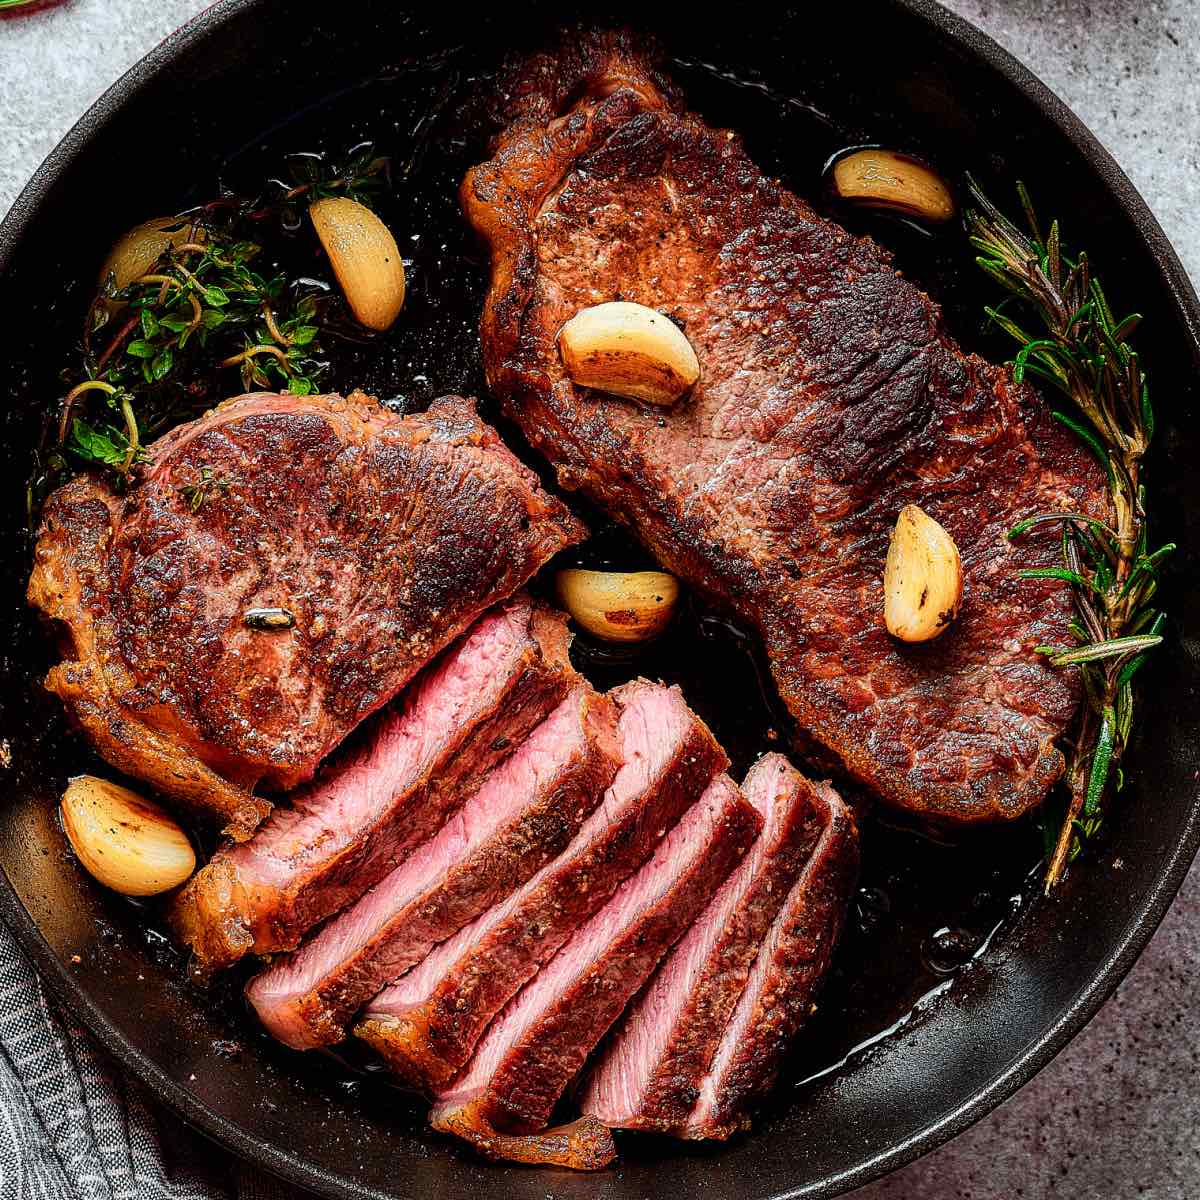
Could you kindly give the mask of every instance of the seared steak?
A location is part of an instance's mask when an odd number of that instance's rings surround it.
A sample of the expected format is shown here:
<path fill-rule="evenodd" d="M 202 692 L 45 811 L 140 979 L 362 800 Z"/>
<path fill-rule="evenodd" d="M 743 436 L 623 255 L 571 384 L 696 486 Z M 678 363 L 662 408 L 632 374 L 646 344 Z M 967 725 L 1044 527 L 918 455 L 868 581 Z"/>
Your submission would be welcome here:
<path fill-rule="evenodd" d="M 296 1050 L 340 1042 L 348 1020 L 366 1001 L 424 957 L 436 945 L 511 892 L 566 847 L 611 782 L 620 764 L 616 704 L 584 685 L 575 689 L 489 776 L 480 789 L 440 830 L 355 904 L 335 917 L 297 950 L 251 981 L 245 993 L 269 1031 Z"/>
<path fill-rule="evenodd" d="M 727 777 L 720 774 L 660 844 L 648 862 L 621 885 L 609 902 L 575 933 L 493 1022 L 461 1076 L 439 1092 L 430 1120 L 437 1129 L 477 1128 L 530 1134 L 544 1128 L 559 1097 L 602 1036 L 653 971 L 664 953 L 689 925 L 749 847 L 761 826 L 761 818 Z"/>
<path fill-rule="evenodd" d="M 582 1099 L 582 1110 L 612 1127 L 670 1130 L 684 1123 L 695 1104 L 699 1088 L 748 977 L 762 941 L 813 850 L 821 829 L 813 798 L 814 787 L 777 754 L 769 754 L 754 765 L 743 785 L 743 795 L 759 810 L 764 822 L 762 835 L 692 927 L 669 954 L 651 982 L 626 1015 L 590 1077 Z"/>
<path fill-rule="evenodd" d="M 400 706 L 383 714 L 354 748 L 329 767 L 316 782 L 293 797 L 290 808 L 279 807 L 250 840 L 221 850 L 186 886 L 172 906 L 172 923 L 206 970 L 228 965 L 250 950 L 262 954 L 294 948 L 308 928 L 357 899 L 392 870 L 412 848 L 436 834 L 448 816 L 479 785 L 485 772 L 509 753 L 580 680 L 569 664 L 566 619 L 519 596 L 486 616 L 417 681 Z"/>
<path fill-rule="evenodd" d="M 812 1010 L 813 999 L 827 971 L 857 881 L 858 867 L 858 838 L 852 814 L 829 785 L 816 785 L 811 794 L 823 826 L 819 841 L 766 935 L 732 1016 L 727 1023 L 690 1115 L 672 1131 L 684 1137 L 723 1139 L 748 1124 L 747 1106 L 773 1085 L 784 1052 Z"/>
<path fill-rule="evenodd" d="M 271 806 L 253 788 L 289 789 L 310 778 L 323 757 L 483 611 L 516 590 L 554 553 L 583 536 L 582 528 L 459 397 L 439 399 L 426 414 L 399 417 L 358 392 L 350 398 L 254 394 L 232 400 L 154 442 L 144 474 L 125 495 L 117 495 L 96 477 L 80 476 L 54 493 L 45 505 L 28 594 L 60 634 L 65 659 L 46 680 L 109 763 L 214 816 L 235 839 L 247 837 Z M 256 608 L 286 608 L 293 623 L 285 628 L 260 629 L 249 614 Z"/>
<path fill-rule="evenodd" d="M 727 760 L 703 723 L 689 710 L 677 688 L 668 689 L 638 679 L 612 692 L 622 709 L 618 726 L 623 763 L 601 805 L 594 811 L 567 849 L 514 893 L 434 951 L 371 1003 L 356 1033 L 376 1048 L 396 1071 L 414 1085 L 431 1094 L 446 1086 L 465 1064 L 492 1019 L 583 922 L 593 915 L 649 856 L 665 834 L 700 795 L 712 777 L 727 765 Z"/>
<path fill-rule="evenodd" d="M 611 1164 L 616 1156 L 611 1130 L 592 1117 L 583 1117 L 564 1125 L 533 1134 L 510 1135 L 483 1128 L 477 1123 L 461 1124 L 451 1115 L 442 1127 L 442 1131 L 454 1134 L 468 1142 L 480 1153 L 490 1159 L 534 1165 L 554 1165 L 579 1170 L 599 1170 Z"/>
<path fill-rule="evenodd" d="M 1035 647 L 1067 640 L 1069 589 L 1054 581 L 1021 581 L 1017 570 L 1056 562 L 1055 531 L 1010 544 L 1003 535 L 1018 519 L 1048 508 L 1105 514 L 1103 478 L 1036 392 L 953 343 L 931 299 L 898 275 L 888 251 L 839 227 L 754 167 L 737 136 L 685 113 L 626 35 L 576 36 L 560 56 L 539 56 L 500 87 L 511 123 L 490 160 L 469 172 L 461 192 L 466 215 L 490 245 L 493 275 L 481 326 L 487 376 L 509 414 L 554 465 L 563 487 L 577 488 L 634 529 L 660 561 L 759 630 L 780 692 L 803 735 L 825 747 L 887 802 L 941 823 L 1013 817 L 1039 802 L 1064 768 L 1056 743 L 1079 699 L 1079 679 L 1046 663 Z M 700 382 L 668 411 L 577 388 L 566 376 L 555 341 L 560 327 L 582 307 L 619 299 L 661 310 L 684 328 L 702 366 Z M 891 526 L 907 503 L 917 503 L 950 531 L 962 554 L 966 598 L 958 620 L 933 643 L 906 646 L 891 639 L 884 626 L 881 578 Z"/>

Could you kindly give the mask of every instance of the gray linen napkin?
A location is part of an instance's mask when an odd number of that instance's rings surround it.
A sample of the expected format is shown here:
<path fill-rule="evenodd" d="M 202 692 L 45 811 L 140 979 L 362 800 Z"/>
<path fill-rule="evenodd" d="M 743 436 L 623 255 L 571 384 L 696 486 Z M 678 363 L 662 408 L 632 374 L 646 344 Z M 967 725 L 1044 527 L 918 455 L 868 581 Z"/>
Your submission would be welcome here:
<path fill-rule="evenodd" d="M 285 1200 L 305 1195 L 254 1171 L 225 1154 L 153 1103 L 138 1083 L 126 1076 L 52 998 L 7 927 L 0 921 L 0 1200 Z"/>

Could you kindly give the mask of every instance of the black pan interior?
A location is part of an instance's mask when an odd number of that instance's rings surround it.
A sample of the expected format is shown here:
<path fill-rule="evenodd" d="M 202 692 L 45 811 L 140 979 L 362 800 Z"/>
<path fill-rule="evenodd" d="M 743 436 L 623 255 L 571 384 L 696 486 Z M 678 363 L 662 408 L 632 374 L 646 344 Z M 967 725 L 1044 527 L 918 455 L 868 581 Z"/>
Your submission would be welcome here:
<path fill-rule="evenodd" d="M 1172 645 L 1144 675 L 1142 731 L 1107 840 L 1052 905 L 1031 899 L 1039 842 L 1033 823 L 947 847 L 871 820 L 866 827 L 864 889 L 823 1004 L 754 1136 L 718 1149 L 628 1138 L 619 1170 L 592 1178 L 488 1166 L 421 1131 L 421 1107 L 358 1063 L 285 1053 L 253 1030 L 230 984 L 209 994 L 192 987 L 151 912 L 100 894 L 70 862 L 51 812 L 65 777 L 92 761 L 34 682 L 48 660 L 44 641 L 20 602 L 29 564 L 22 489 L 100 258 L 130 223 L 207 198 L 218 183 L 252 187 L 290 151 L 337 151 L 369 137 L 393 158 L 398 183 L 384 214 L 410 249 L 410 300 L 396 337 L 368 352 L 343 345 L 334 356 L 331 385 L 371 389 L 399 408 L 419 407 L 443 391 L 483 394 L 475 326 L 486 266 L 458 218 L 454 193 L 462 171 L 483 153 L 489 75 L 503 51 L 541 42 L 565 14 L 547 3 L 501 13 L 409 12 L 372 0 L 320 7 L 270 0 L 235 0 L 208 14 L 118 88 L 21 202 L 0 233 L 0 310 L 8 314 L 5 501 L 0 519 L 9 637 L 0 656 L 3 737 L 11 752 L 0 838 L 4 913 L 84 1018 L 122 1058 L 201 1127 L 271 1168 L 333 1195 L 644 1196 L 670 1185 L 717 1196 L 833 1195 L 947 1136 L 1005 1096 L 1089 1016 L 1149 936 L 1196 848 L 1196 761 L 1189 706 L 1195 671 L 1194 410 L 1198 399 L 1195 297 L 1149 216 L 1103 152 L 1004 76 L 1009 66 L 993 47 L 964 45 L 955 22 L 923 4 L 838 4 L 836 13 L 743 11 L 735 22 L 693 6 L 639 6 L 604 13 L 659 35 L 692 103 L 710 122 L 740 129 L 758 162 L 822 206 L 822 164 L 844 146 L 879 142 L 926 154 L 953 178 L 970 168 L 1007 204 L 1013 178 L 1029 181 L 1043 211 L 1065 217 L 1065 236 L 1090 248 L 1117 304 L 1146 314 L 1139 340 L 1161 422 L 1151 497 L 1159 537 L 1181 543 L 1168 590 Z M 743 768 L 787 730 L 750 646 L 715 614 L 691 604 L 668 639 L 638 661 L 606 661 L 580 647 L 580 661 L 600 684 L 641 672 L 678 680 Z M 857 225 L 896 250 L 899 265 L 941 300 L 954 333 L 969 347 L 1000 359 L 1008 349 L 979 317 L 990 291 L 980 280 L 957 228 L 931 237 L 894 222 Z M 632 561 L 637 551 L 613 533 L 585 551 L 589 561 Z"/>

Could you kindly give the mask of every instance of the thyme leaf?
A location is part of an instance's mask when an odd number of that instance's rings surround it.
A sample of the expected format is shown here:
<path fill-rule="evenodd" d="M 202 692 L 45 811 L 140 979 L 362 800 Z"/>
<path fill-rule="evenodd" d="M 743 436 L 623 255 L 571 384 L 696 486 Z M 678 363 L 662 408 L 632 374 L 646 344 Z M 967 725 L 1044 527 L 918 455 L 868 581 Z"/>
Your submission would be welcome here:
<path fill-rule="evenodd" d="M 209 498 L 216 493 L 228 492 L 229 484 L 227 480 L 217 476 L 211 467 L 203 466 L 200 470 L 198 479 L 195 483 L 183 485 L 177 489 L 181 497 L 193 513 L 198 512 Z"/>
<path fill-rule="evenodd" d="M 111 467 L 120 467 L 125 461 L 128 449 L 128 441 L 120 431 L 111 425 L 92 426 L 80 418 L 74 418 L 72 425 L 71 437 L 67 449 L 83 461 Z"/>

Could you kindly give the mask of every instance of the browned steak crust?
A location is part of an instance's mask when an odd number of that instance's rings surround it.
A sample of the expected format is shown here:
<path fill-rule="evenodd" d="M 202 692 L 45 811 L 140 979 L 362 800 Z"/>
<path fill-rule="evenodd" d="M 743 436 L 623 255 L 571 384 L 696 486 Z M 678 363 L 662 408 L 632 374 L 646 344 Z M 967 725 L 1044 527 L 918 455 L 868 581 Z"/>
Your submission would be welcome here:
<path fill-rule="evenodd" d="M 357 392 L 353 397 L 258 394 L 238 397 L 158 440 L 142 478 L 122 497 L 94 477 L 80 476 L 53 494 L 45 506 L 28 600 L 55 622 L 65 657 L 46 680 L 107 761 L 217 818 L 233 837 L 245 838 L 271 806 L 252 792 L 257 785 L 287 790 L 312 775 L 320 759 L 486 608 L 513 592 L 555 552 L 582 537 L 583 529 L 459 397 L 437 400 L 427 414 L 399 417 Z M 295 627 L 269 632 L 249 627 L 243 614 L 257 606 L 288 608 Z"/>
<path fill-rule="evenodd" d="M 469 172 L 461 193 L 466 215 L 491 246 L 493 276 L 481 327 L 488 379 L 534 445 L 554 463 L 563 486 L 579 489 L 633 528 L 663 563 L 754 625 L 766 644 L 779 690 L 802 732 L 837 754 L 846 769 L 890 803 L 937 822 L 1013 817 L 1039 802 L 1064 767 L 1056 742 L 1079 700 L 1076 675 L 1046 666 L 1034 648 L 1065 640 L 1071 604 L 1064 585 L 1018 580 L 1018 569 L 1054 561 L 1055 532 L 1013 546 L 1003 535 L 1017 520 L 1044 508 L 1104 512 L 1103 479 L 1035 392 L 952 342 L 933 301 L 898 275 L 886 250 L 831 223 L 754 167 L 737 136 L 681 111 L 626 36 L 587 36 L 556 58 L 539 57 L 503 89 L 514 101 L 494 158 Z M 689 397 L 667 412 L 576 388 L 565 377 L 555 342 L 558 330 L 579 308 L 618 298 L 663 310 L 683 325 L 702 366 L 701 380 Z M 962 552 L 966 596 L 959 620 L 935 642 L 912 647 L 891 640 L 882 621 L 881 575 L 890 527 L 906 503 L 917 503 L 949 530 Z"/>

